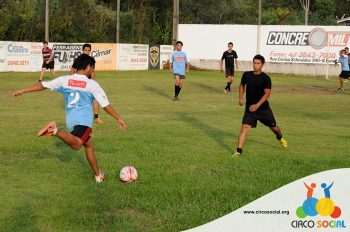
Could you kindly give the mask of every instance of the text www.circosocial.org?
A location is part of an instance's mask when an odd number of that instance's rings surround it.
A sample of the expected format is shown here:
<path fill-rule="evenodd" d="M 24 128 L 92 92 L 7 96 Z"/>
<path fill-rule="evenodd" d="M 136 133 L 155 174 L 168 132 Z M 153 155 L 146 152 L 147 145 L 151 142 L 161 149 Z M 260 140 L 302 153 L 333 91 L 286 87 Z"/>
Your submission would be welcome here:
<path fill-rule="evenodd" d="M 287 210 L 257 210 L 253 211 L 255 210 L 251 210 L 249 211 L 243 211 L 244 214 L 253 214 L 258 215 L 260 214 L 267 215 L 265 214 L 269 215 L 269 214 L 273 215 L 280 214 L 285 215 L 289 215 L 289 211 Z"/>

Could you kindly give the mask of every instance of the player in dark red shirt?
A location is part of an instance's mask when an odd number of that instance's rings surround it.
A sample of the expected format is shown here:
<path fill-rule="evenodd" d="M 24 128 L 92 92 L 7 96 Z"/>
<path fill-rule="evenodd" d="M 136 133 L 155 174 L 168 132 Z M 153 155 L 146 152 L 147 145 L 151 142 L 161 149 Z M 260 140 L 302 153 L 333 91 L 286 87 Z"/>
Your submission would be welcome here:
<path fill-rule="evenodd" d="M 42 68 L 39 80 L 39 82 L 41 82 L 43 78 L 45 70 L 50 69 L 50 72 L 54 80 L 55 76 L 54 69 L 54 56 L 52 51 L 53 50 L 48 47 L 48 42 L 46 41 L 44 41 L 43 44 L 42 52 L 43 60 Z"/>

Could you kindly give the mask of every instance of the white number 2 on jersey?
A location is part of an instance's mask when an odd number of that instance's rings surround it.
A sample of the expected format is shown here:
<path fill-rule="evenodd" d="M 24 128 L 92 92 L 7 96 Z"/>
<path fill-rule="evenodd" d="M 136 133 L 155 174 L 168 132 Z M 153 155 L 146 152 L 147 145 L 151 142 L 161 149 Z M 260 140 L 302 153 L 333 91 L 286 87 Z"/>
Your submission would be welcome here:
<path fill-rule="evenodd" d="M 70 98 L 74 98 L 68 103 L 67 107 L 69 108 L 78 107 L 78 104 L 77 104 L 80 98 L 79 92 L 71 92 L 70 94 Z"/>

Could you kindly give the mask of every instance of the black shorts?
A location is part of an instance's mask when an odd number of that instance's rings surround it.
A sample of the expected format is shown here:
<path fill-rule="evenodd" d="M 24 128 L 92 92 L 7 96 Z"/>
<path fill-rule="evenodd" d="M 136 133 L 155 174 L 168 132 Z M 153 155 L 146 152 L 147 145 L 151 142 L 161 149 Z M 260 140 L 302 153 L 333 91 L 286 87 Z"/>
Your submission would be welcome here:
<path fill-rule="evenodd" d="M 44 61 L 42 65 L 42 68 L 45 69 L 54 69 L 54 60 L 53 60 L 48 63 L 48 64 Z"/>
<path fill-rule="evenodd" d="M 243 117 L 242 124 L 246 124 L 249 125 L 254 128 L 257 126 L 257 121 L 259 121 L 265 125 L 265 126 L 272 127 L 276 127 L 276 121 L 273 114 L 272 110 L 268 106 L 268 108 L 263 110 L 259 110 L 255 112 L 250 112 L 249 109 L 246 109 L 246 110 Z"/>
<path fill-rule="evenodd" d="M 229 76 L 234 76 L 234 68 L 233 67 L 229 68 L 226 67 L 225 69 L 226 71 L 226 78 Z"/>
<path fill-rule="evenodd" d="M 183 75 L 177 73 L 174 73 L 174 78 L 179 77 L 181 79 L 186 79 L 186 77 L 187 76 Z"/>
<path fill-rule="evenodd" d="M 350 77 L 350 71 L 348 71 L 342 70 L 342 71 L 339 75 L 340 78 L 347 79 Z"/>
<path fill-rule="evenodd" d="M 81 125 L 76 125 L 71 133 L 72 134 L 80 139 L 84 145 L 87 142 L 91 136 L 89 135 L 92 133 L 92 129 L 89 127 Z"/>

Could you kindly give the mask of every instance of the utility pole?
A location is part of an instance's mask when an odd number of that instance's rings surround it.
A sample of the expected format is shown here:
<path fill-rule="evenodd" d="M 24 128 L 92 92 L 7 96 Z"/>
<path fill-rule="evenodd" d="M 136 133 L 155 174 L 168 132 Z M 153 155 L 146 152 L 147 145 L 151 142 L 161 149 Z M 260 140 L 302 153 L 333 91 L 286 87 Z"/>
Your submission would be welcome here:
<path fill-rule="evenodd" d="M 175 44 L 178 39 L 178 32 L 179 16 L 179 0 L 173 0 L 173 32 L 172 45 L 175 46 Z"/>
<path fill-rule="evenodd" d="M 116 43 L 119 43 L 120 41 L 119 42 L 120 38 L 120 0 L 117 0 L 117 13 L 116 17 L 117 15 L 116 24 Z"/>
<path fill-rule="evenodd" d="M 258 17 L 257 35 L 257 49 L 256 49 L 258 54 L 260 54 L 260 47 L 261 31 L 261 24 L 262 8 L 262 0 L 259 0 L 259 4 Z"/>
<path fill-rule="evenodd" d="M 45 16 L 45 40 L 48 41 L 49 41 L 49 0 L 46 0 Z"/>

